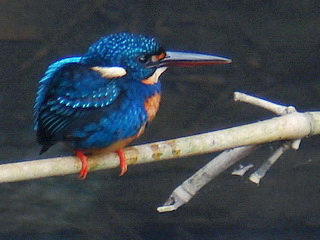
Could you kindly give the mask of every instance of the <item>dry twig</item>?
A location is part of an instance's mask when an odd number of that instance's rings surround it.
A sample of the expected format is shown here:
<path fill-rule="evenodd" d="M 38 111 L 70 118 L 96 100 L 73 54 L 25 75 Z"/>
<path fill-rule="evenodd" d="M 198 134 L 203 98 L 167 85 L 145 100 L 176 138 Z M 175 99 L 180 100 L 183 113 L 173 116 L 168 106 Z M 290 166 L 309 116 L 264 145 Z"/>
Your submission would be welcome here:
<path fill-rule="evenodd" d="M 230 151 L 225 151 L 206 165 L 176 188 L 165 203 L 157 209 L 160 212 L 164 212 L 176 210 L 178 208 L 189 201 L 203 186 L 211 181 L 219 174 L 225 170 L 230 166 L 244 157 L 248 155 L 256 149 L 258 145 L 252 145 L 250 146 L 237 148 Z M 285 106 L 277 104 L 239 92 L 235 92 L 234 96 L 234 100 L 244 102 L 261 107 L 280 115 L 293 116 L 303 114 L 297 112 L 295 108 L 291 106 Z M 296 137 L 288 138 L 281 132 L 282 137 L 278 140 L 291 139 L 299 139 L 297 140 L 289 141 L 282 145 L 259 169 L 252 174 L 249 179 L 257 185 L 270 168 L 280 157 L 290 147 L 297 150 L 302 139 L 297 134 Z M 295 132 L 300 132 L 304 128 L 302 123 L 297 119 L 297 124 L 291 125 L 292 123 L 287 122 L 283 123 L 278 122 L 278 130 L 288 129 L 289 128 Z M 247 137 L 251 137 L 251 134 L 256 136 L 257 133 L 264 134 L 270 133 L 274 131 L 273 127 L 265 125 L 265 131 L 260 131 L 257 129 L 253 129 L 247 133 Z M 317 121 L 310 120 L 309 124 L 310 130 L 317 128 L 315 125 Z M 309 118 L 313 114 L 306 113 L 305 117 Z M 242 176 L 247 170 L 242 171 Z M 262 142 L 256 141 L 256 144 Z"/>
<path fill-rule="evenodd" d="M 308 136 L 315 135 L 320 133 L 320 111 L 300 113 L 296 111 L 294 107 L 287 107 L 268 102 L 265 100 L 260 99 L 240 93 L 235 93 L 235 100 L 248 102 L 265 108 L 283 116 L 277 117 L 267 120 L 232 128 L 175 139 L 132 147 L 124 149 L 128 164 L 138 164 L 183 157 L 219 151 L 227 149 L 236 148 L 224 152 L 182 184 L 174 191 L 164 206 L 157 209 L 161 212 L 174 210 L 189 201 L 202 187 L 227 168 L 256 149 L 258 144 L 282 140 L 292 140 L 289 145 L 296 150 L 299 147 L 300 139 Z M 78 173 L 81 168 L 81 162 L 75 157 L 62 157 L 4 164 L 0 165 L 0 182 L 12 182 L 47 177 Z M 88 166 L 90 171 L 102 170 L 117 167 L 118 163 L 118 156 L 114 153 L 95 155 L 89 157 L 88 162 Z M 258 183 L 275 161 L 290 147 L 286 144 L 281 147 L 274 155 L 249 178 Z"/>
<path fill-rule="evenodd" d="M 251 146 L 246 146 L 224 151 L 224 152 L 219 155 L 203 167 L 179 186 L 175 189 L 167 201 L 163 206 L 156 208 L 160 212 L 166 212 L 175 210 L 181 206 L 189 201 L 200 189 L 217 176 L 236 162 L 240 160 L 248 155 L 258 148 L 258 145 L 249 145 Z"/>
<path fill-rule="evenodd" d="M 128 164 L 138 164 L 183 157 L 219 151 L 236 147 L 282 140 L 298 139 L 308 136 L 315 135 L 320 133 L 320 112 L 311 112 L 301 113 L 296 112 L 280 117 L 232 128 L 175 139 L 132 147 L 124 149 Z M 47 177 L 71 174 L 80 172 L 81 164 L 79 160 L 75 157 L 69 157 L 62 157 L 13 163 L 0 165 L 0 182 L 12 182 Z M 90 156 L 88 160 L 89 171 L 102 170 L 117 167 L 118 163 L 118 158 L 116 154 L 110 152 L 110 154 Z"/>
<path fill-rule="evenodd" d="M 283 144 L 272 154 L 272 155 L 269 159 L 260 166 L 258 170 L 257 170 L 249 176 L 250 181 L 251 181 L 257 184 L 259 184 L 261 179 L 264 177 L 267 172 L 271 167 L 282 155 L 285 152 L 290 148 L 291 142 L 287 142 Z"/>

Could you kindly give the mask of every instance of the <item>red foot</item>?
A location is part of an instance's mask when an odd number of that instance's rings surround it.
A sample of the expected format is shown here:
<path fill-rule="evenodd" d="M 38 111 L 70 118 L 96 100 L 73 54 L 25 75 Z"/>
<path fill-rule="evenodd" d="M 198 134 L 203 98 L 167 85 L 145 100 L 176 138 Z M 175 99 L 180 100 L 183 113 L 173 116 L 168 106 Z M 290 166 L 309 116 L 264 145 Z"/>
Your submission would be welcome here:
<path fill-rule="evenodd" d="M 87 156 L 80 150 L 76 150 L 75 153 L 76 156 L 81 160 L 82 166 L 81 170 L 79 174 L 79 177 L 83 180 L 85 179 L 88 173 L 88 167 Z"/>
<path fill-rule="evenodd" d="M 121 171 L 119 176 L 123 176 L 127 171 L 127 167 L 126 158 L 124 153 L 123 150 L 119 149 L 121 150 L 117 150 L 116 153 L 118 154 L 120 161 L 119 166 Z"/>

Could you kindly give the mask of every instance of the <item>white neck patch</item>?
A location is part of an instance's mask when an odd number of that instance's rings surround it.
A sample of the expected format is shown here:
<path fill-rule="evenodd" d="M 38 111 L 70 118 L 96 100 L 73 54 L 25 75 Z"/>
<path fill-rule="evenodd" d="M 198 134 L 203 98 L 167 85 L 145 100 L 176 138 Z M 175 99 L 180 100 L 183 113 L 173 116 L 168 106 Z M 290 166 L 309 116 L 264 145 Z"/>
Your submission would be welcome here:
<path fill-rule="evenodd" d="M 168 68 L 166 67 L 160 67 L 162 68 L 158 68 L 153 74 L 153 75 L 148 78 L 141 81 L 143 83 L 147 85 L 152 85 L 157 83 L 159 78 L 163 72 Z"/>

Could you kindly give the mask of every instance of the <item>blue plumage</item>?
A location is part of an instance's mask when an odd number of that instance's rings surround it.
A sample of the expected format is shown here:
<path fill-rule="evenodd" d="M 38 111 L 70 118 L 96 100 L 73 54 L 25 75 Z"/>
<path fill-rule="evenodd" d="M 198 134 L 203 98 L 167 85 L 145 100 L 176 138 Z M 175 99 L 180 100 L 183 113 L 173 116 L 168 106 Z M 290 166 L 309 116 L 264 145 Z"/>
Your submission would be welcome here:
<path fill-rule="evenodd" d="M 82 57 L 67 58 L 50 65 L 40 83 L 34 108 L 35 126 L 39 143 L 43 145 L 42 152 L 46 151 L 50 146 L 59 141 L 66 141 L 74 149 L 86 150 L 106 147 L 116 141 L 134 136 L 146 122 L 147 114 L 143 105 L 146 98 L 160 92 L 160 83 L 150 86 L 145 85 L 138 81 L 150 77 L 156 68 L 145 68 L 136 59 L 141 55 L 157 53 L 163 51 L 153 39 L 131 34 L 122 33 L 103 38 L 91 46 L 86 54 Z M 96 67 L 111 67 L 113 66 L 124 67 L 128 73 L 122 77 L 109 79 L 102 77 L 100 73 L 91 68 Z M 127 44 L 132 46 L 128 48 Z"/>
<path fill-rule="evenodd" d="M 111 151 L 117 151 L 120 157 L 121 175 L 126 171 L 125 158 L 121 150 L 128 143 L 141 135 L 148 122 L 152 121 L 159 108 L 161 88 L 158 78 L 166 70 L 167 66 L 188 66 L 221 63 L 227 63 L 231 60 L 214 56 L 201 54 L 177 52 L 165 52 L 161 46 L 153 38 L 127 33 L 119 33 L 102 38 L 91 46 L 83 56 L 66 58 L 51 64 L 40 81 L 34 108 L 34 128 L 37 133 L 38 142 L 42 145 L 41 153 L 57 142 L 64 142 L 71 146 L 83 163 L 80 175 L 84 179 L 88 171 L 87 160 L 83 152 L 104 148 Z"/>

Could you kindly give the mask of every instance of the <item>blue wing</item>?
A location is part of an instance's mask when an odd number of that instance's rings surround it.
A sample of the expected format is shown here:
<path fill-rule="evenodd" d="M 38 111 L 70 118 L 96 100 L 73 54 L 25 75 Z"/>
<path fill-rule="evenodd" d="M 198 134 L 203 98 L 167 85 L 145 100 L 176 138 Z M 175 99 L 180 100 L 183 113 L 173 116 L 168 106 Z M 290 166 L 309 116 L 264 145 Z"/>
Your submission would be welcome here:
<path fill-rule="evenodd" d="M 51 81 L 53 77 L 56 73 L 59 70 L 65 65 L 71 63 L 78 63 L 81 59 L 81 57 L 73 57 L 69 58 L 63 59 L 54 63 L 50 65 L 45 73 L 43 78 L 39 81 L 39 86 L 38 88 L 36 100 L 34 106 L 34 114 L 35 120 L 34 125 L 34 129 L 37 130 L 39 126 L 38 125 L 38 119 L 41 107 L 43 103 Z"/>
<path fill-rule="evenodd" d="M 113 103 L 118 97 L 121 91 L 115 79 L 108 79 L 102 78 L 100 74 L 90 69 L 86 66 L 79 62 L 81 58 L 75 57 L 73 58 L 67 58 L 50 65 L 44 76 L 40 81 L 34 108 L 35 123 L 34 127 L 37 132 L 38 140 L 44 147 L 43 152 L 57 141 L 62 139 L 57 139 L 62 132 L 75 120 L 80 120 L 86 116 L 89 112 L 99 108 L 103 108 Z"/>

